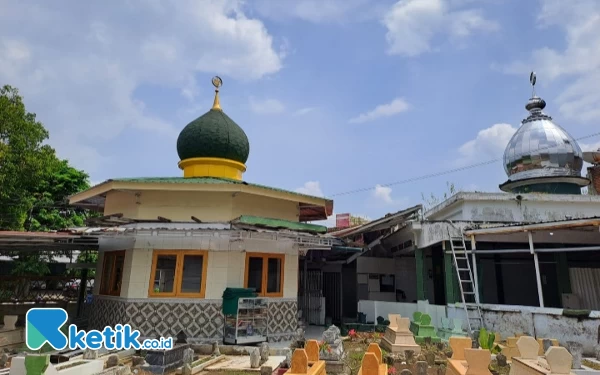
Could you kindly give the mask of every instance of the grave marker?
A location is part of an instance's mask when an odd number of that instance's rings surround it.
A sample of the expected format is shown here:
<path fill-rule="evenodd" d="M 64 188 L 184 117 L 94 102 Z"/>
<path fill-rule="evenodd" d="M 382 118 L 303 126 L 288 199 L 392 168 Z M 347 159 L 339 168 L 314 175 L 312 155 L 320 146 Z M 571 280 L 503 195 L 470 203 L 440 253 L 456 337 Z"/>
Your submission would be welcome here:
<path fill-rule="evenodd" d="M 379 345 L 375 343 L 371 343 L 368 348 L 362 360 L 361 367 L 358 372 L 358 375 L 387 375 L 388 369 L 387 364 L 382 363 L 382 353 Z"/>
<path fill-rule="evenodd" d="M 520 336 L 517 342 L 517 347 L 520 354 L 513 357 L 510 374 L 511 375 L 567 375 L 572 374 L 570 370 L 572 363 L 572 356 L 565 348 L 554 346 L 550 347 L 546 353 L 546 357 L 538 356 L 540 344 L 539 341 L 529 336 Z"/>
<path fill-rule="evenodd" d="M 326 375 L 326 368 L 325 361 L 318 360 L 313 364 L 309 366 L 309 361 L 308 356 L 305 349 L 296 349 L 292 356 L 290 369 L 284 373 L 287 375 Z"/>
<path fill-rule="evenodd" d="M 397 314 L 389 314 L 390 325 L 387 328 L 381 343 L 382 347 L 386 350 L 393 353 L 403 352 L 410 350 L 419 355 L 421 349 L 420 345 L 416 344 L 416 343 L 412 333 L 409 328 L 410 322 L 408 318 L 402 318 Z"/>

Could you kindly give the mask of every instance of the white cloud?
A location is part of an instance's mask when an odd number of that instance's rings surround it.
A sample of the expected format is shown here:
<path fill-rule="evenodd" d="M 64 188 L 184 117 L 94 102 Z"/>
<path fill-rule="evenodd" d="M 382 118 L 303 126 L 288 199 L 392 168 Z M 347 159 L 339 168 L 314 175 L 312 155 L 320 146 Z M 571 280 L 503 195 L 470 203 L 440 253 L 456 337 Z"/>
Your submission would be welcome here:
<path fill-rule="evenodd" d="M 318 108 L 314 107 L 306 107 L 298 110 L 293 113 L 294 116 L 302 116 L 315 111 Z"/>
<path fill-rule="evenodd" d="M 97 145 L 115 138 L 126 129 L 156 133 L 174 140 L 180 129 L 157 115 L 134 95 L 144 85 L 178 89 L 185 98 L 192 99 L 199 93 L 195 79 L 197 73 L 216 74 L 241 80 L 257 79 L 279 71 L 282 66 L 282 58 L 273 39 L 261 21 L 246 16 L 240 0 L 215 0 L 199 2 L 191 0 L 170 0 L 158 2 L 153 0 L 127 0 L 107 7 L 100 3 L 69 5 L 45 2 L 0 2 L 0 81 L 18 87 L 25 99 L 29 110 L 36 113 L 50 131 L 50 142 L 62 157 L 67 157 L 78 167 L 95 174 L 98 164 L 92 155 L 108 157 L 110 151 Z M 164 142 L 171 148 L 173 142 Z"/>
<path fill-rule="evenodd" d="M 387 104 L 383 104 L 378 106 L 373 110 L 366 113 L 361 114 L 358 116 L 349 120 L 350 123 L 362 123 L 372 121 L 381 118 L 388 117 L 407 111 L 410 107 L 408 103 L 402 98 L 396 98 L 391 102 Z"/>
<path fill-rule="evenodd" d="M 382 22 L 387 29 L 386 37 L 388 44 L 388 54 L 412 57 L 432 51 L 432 40 L 439 35 L 446 35 L 452 39 L 463 40 L 475 32 L 482 31 L 486 32 L 495 30 L 499 27 L 497 23 L 486 18 L 480 9 L 463 7 L 469 3 L 444 0 L 399 0 L 391 8 L 383 18 Z"/>
<path fill-rule="evenodd" d="M 299 193 L 304 194 L 320 197 L 323 197 L 324 195 L 321 189 L 319 181 L 308 181 L 303 186 L 296 189 L 294 190 Z"/>
<path fill-rule="evenodd" d="M 456 163 L 461 166 L 473 163 L 481 162 L 500 157 L 502 157 L 504 151 L 511 138 L 518 129 L 509 124 L 503 123 L 499 123 L 478 132 L 477 136 L 473 139 L 468 141 L 458 148 L 460 156 Z"/>
<path fill-rule="evenodd" d="M 520 74 L 526 77 L 532 68 L 538 73 L 538 82 L 550 82 L 555 79 L 568 76 L 570 82 L 557 98 L 560 113 L 566 118 L 584 123 L 594 123 L 600 116 L 600 92 L 596 89 L 600 84 L 600 13 L 600 2 L 596 0 L 565 1 L 559 0 L 541 0 L 541 11 L 538 18 L 538 23 L 541 28 L 563 29 L 565 36 L 564 49 L 554 49 L 546 46 L 533 51 L 530 58 L 525 61 L 518 60 L 504 66 L 503 71 L 509 74 Z"/>
<path fill-rule="evenodd" d="M 257 99 L 253 97 L 249 98 L 250 105 L 250 109 L 254 112 L 258 114 L 276 114 L 281 113 L 285 110 L 285 106 L 277 99 Z"/>
<path fill-rule="evenodd" d="M 377 199 L 387 204 L 391 204 L 394 203 L 394 199 L 391 197 L 392 189 L 389 187 L 384 186 L 377 184 L 374 191 L 373 192 L 373 196 Z"/>

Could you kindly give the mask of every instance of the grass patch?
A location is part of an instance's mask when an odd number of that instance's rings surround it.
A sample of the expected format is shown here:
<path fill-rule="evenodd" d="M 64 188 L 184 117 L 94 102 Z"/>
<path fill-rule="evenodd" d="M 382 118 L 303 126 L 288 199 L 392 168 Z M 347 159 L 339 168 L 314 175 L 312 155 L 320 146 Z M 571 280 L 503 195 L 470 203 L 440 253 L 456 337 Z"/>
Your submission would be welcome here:
<path fill-rule="evenodd" d="M 197 360 L 193 362 L 192 362 L 191 366 L 192 368 L 198 366 L 203 363 L 207 362 L 213 358 L 209 356 L 209 357 L 202 358 Z"/>
<path fill-rule="evenodd" d="M 576 310 L 564 309 L 562 315 L 564 316 L 577 318 L 579 319 L 588 318 L 591 312 L 591 310 Z"/>
<path fill-rule="evenodd" d="M 586 359 L 583 359 L 582 362 L 583 365 L 587 367 L 591 368 L 595 370 L 600 370 L 600 365 L 594 362 L 590 361 Z"/>
<path fill-rule="evenodd" d="M 508 375 L 510 372 L 510 367 L 509 365 L 502 367 L 498 366 L 497 360 L 492 360 L 490 364 L 489 369 L 496 372 L 500 375 Z"/>

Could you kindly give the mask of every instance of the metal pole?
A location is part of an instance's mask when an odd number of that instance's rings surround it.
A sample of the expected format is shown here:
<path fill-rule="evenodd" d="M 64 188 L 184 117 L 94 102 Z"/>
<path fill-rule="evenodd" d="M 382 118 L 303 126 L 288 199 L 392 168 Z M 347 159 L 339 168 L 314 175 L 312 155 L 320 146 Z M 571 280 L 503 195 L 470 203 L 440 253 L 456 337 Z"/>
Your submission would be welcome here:
<path fill-rule="evenodd" d="M 480 302 L 479 292 L 478 277 L 477 267 L 476 256 L 475 252 L 476 246 L 475 236 L 471 234 L 471 248 L 472 262 L 473 266 L 472 269 L 474 274 L 473 275 L 475 298 L 476 303 L 479 304 Z"/>
<path fill-rule="evenodd" d="M 528 237 L 530 249 L 531 254 L 533 254 L 535 268 L 536 274 L 537 287 L 540 307 L 544 307 L 543 295 L 541 279 L 539 265 L 538 256 L 534 249 L 532 234 L 532 232 L 526 232 L 528 233 Z"/>
<path fill-rule="evenodd" d="M 89 269 L 85 268 L 81 270 L 81 277 L 79 287 L 79 291 L 77 303 L 77 312 L 76 317 L 80 319 L 83 311 L 83 305 L 85 302 L 87 295 L 87 286 L 88 274 L 88 270 Z"/>

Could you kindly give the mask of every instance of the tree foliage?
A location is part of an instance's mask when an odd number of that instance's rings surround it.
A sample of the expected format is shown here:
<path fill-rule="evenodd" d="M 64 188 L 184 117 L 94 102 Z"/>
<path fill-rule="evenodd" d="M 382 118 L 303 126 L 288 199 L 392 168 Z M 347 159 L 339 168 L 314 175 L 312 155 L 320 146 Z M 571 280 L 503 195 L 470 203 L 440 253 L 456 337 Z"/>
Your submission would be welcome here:
<path fill-rule="evenodd" d="M 72 227 L 79 227 L 85 225 L 86 211 L 82 209 L 69 206 L 67 200 L 68 196 L 85 189 L 89 188 L 88 178 L 87 174 L 70 166 L 65 159 L 56 163 L 56 167 L 52 169 L 46 179 L 39 182 L 32 192 L 35 202 L 28 220 L 25 224 L 26 229 L 33 231 L 44 231 L 62 229 Z"/>
<path fill-rule="evenodd" d="M 0 91 L 0 230 L 21 230 L 42 231 L 55 230 L 84 225 L 85 211 L 67 206 L 67 197 L 89 187 L 88 176 L 85 172 L 72 168 L 66 160 L 61 160 L 56 157 L 54 149 L 44 143 L 48 138 L 48 133 L 41 122 L 37 121 L 36 115 L 27 111 L 18 90 L 9 86 L 3 86 Z"/>
<path fill-rule="evenodd" d="M 48 133 L 41 123 L 36 120 L 36 115 L 27 111 L 17 89 L 5 85 L 0 90 L 0 229 L 11 230 L 22 230 L 25 221 L 34 204 L 35 200 L 31 193 L 31 188 L 35 186 L 49 174 L 57 160 L 53 148 L 42 143 L 48 138 Z"/>
<path fill-rule="evenodd" d="M 0 87 L 0 230 L 31 231 L 44 231 L 57 230 L 84 225 L 86 214 L 85 210 L 68 206 L 68 197 L 89 187 L 87 174 L 70 166 L 68 161 L 58 159 L 53 148 L 43 143 L 48 139 L 49 135 L 43 124 L 36 119 L 36 115 L 27 111 L 24 102 L 17 89 L 10 86 Z M 33 253 L 16 253 L 4 254 L 11 256 L 15 261 L 12 273 L 19 276 L 32 275 L 43 275 L 49 273 L 48 263 L 53 261 L 53 257 L 61 252 L 51 253 L 40 251 Z"/>

